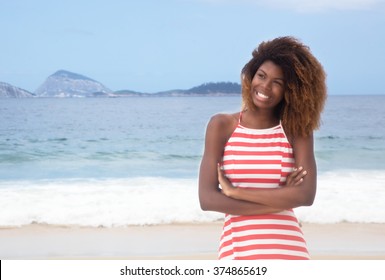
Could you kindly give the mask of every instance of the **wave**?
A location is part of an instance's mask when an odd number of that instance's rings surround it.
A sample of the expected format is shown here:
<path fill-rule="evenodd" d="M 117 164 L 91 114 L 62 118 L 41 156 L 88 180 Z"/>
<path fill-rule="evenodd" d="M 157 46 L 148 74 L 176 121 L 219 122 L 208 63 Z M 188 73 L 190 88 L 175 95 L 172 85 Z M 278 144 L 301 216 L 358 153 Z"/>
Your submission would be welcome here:
<path fill-rule="evenodd" d="M 336 223 L 340 222 L 363 223 L 385 223 L 385 215 L 383 198 L 385 197 L 385 170 L 340 170 L 338 171 L 330 171 L 319 175 L 316 199 L 314 203 L 311 207 L 301 207 L 295 210 L 302 222 L 323 223 Z"/>
<path fill-rule="evenodd" d="M 0 215 L 0 226 L 19 226 L 34 223 L 39 223 L 57 225 L 74 225 L 100 227 L 98 226 L 111 227 L 134 225 L 146 225 L 191 222 L 207 222 L 220 219 L 222 214 L 204 212 L 200 210 L 197 194 L 197 183 L 195 179 L 171 179 L 159 177 L 140 177 L 129 179 L 116 179 L 92 180 L 76 179 L 57 181 L 44 180 L 34 181 L 9 181 L 0 183 L 0 204 L 2 208 Z"/>
<path fill-rule="evenodd" d="M 330 141 L 334 142 L 339 141 L 353 141 L 359 143 L 363 141 L 372 141 L 376 142 L 377 141 L 381 141 L 385 140 L 385 137 L 382 135 L 348 135 L 344 136 L 340 135 L 326 135 L 322 136 L 318 136 L 316 137 L 316 141 Z"/>
<path fill-rule="evenodd" d="M 197 179 L 191 179 L 156 177 L 137 177 L 122 179 L 78 179 L 23 181 L 16 180 L 8 181 L 0 181 L 0 204 L 2 208 L 0 215 L 0 226 L 20 226 L 35 223 L 58 225 L 68 225 L 100 227 L 118 227 L 134 225 L 149 225 L 179 223 L 212 222 L 220 220 L 225 216 L 220 213 L 202 211 L 199 206 L 197 187 Z M 385 193 L 385 170 L 342 170 L 338 171 L 328 172 L 319 175 L 317 195 L 315 202 L 311 207 L 301 207 L 294 210 L 301 222 L 316 223 L 336 223 L 340 222 L 363 223 L 385 223 L 385 213 L 383 209 Z"/>

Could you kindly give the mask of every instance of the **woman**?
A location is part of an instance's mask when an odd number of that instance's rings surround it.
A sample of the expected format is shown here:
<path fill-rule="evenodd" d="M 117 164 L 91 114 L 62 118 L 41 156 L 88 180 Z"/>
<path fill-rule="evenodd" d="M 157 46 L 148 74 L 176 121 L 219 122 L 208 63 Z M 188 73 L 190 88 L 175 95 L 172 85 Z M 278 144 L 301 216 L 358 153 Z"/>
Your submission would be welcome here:
<path fill-rule="evenodd" d="M 325 74 L 321 65 L 311 53 L 309 48 L 293 37 L 281 37 L 260 44 L 252 53 L 252 58 L 242 69 L 242 91 L 243 107 L 241 112 L 233 114 L 219 114 L 212 117 L 207 126 L 204 152 L 200 168 L 199 183 L 199 196 L 201 208 L 206 211 L 215 211 L 225 213 L 225 221 L 220 243 L 219 259 L 310 259 L 303 235 L 292 208 L 312 205 L 316 192 L 316 165 L 313 146 L 313 131 L 319 127 L 321 114 L 326 98 Z"/>

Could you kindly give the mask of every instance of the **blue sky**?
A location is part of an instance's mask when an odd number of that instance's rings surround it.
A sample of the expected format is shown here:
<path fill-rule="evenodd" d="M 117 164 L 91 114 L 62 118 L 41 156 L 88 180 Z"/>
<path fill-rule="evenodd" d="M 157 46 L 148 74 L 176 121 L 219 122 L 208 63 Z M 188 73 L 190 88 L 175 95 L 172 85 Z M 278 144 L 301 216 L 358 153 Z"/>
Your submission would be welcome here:
<path fill-rule="evenodd" d="M 93 0 L 73 0 L 59 1 L 37 0 L 1 0 L 0 5 L 0 80 L 33 92 L 42 84 L 47 77 L 59 69 L 63 69 L 84 75 L 101 82 L 112 90 L 128 89 L 144 92 L 155 92 L 172 89 L 187 89 L 205 82 L 229 81 L 238 83 L 240 70 L 249 59 L 252 51 L 261 41 L 287 35 L 296 36 L 308 45 L 323 65 L 328 75 L 329 94 L 385 94 L 385 0 L 379 0 L 233 0 L 111 0 L 107 1 Z"/>

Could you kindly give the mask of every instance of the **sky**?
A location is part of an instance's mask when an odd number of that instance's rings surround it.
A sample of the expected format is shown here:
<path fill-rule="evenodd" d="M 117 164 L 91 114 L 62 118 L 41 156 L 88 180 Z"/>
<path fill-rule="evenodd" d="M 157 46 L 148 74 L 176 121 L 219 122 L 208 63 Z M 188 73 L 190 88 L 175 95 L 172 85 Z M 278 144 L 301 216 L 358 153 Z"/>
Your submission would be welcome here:
<path fill-rule="evenodd" d="M 240 82 L 240 71 L 251 57 L 251 52 L 261 42 L 281 36 L 295 36 L 308 46 L 321 63 L 327 74 L 328 93 L 332 95 L 349 94 L 385 94 L 385 0 L 179 0 L 68 0 L 64 1 L 34 0 L 0 0 L 0 81 L 34 92 L 48 76 L 61 69 L 84 75 L 100 82 L 112 90 L 131 90 L 150 93 L 174 89 L 188 89 L 206 82 Z"/>

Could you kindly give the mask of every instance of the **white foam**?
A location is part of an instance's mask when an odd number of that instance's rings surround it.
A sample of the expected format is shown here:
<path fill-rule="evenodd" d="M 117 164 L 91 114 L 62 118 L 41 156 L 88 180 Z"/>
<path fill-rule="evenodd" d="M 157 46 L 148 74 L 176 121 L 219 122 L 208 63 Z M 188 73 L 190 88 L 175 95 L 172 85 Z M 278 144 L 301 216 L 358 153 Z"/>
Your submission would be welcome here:
<path fill-rule="evenodd" d="M 322 223 L 352 222 L 373 223 L 385 223 L 385 171 L 381 170 L 342 170 L 334 172 L 329 172 L 319 175 L 317 193 L 315 203 L 310 207 L 301 207 L 295 210 L 299 219 L 305 222 Z"/>
<path fill-rule="evenodd" d="M 0 192 L 0 204 L 3 208 L 0 212 L 0 226 L 16 226 L 34 223 L 43 223 L 59 225 L 105 226 L 107 227 L 118 226 L 188 222 L 205 222 L 219 219 L 223 214 L 203 212 L 200 208 L 197 193 L 197 184 L 195 179 L 171 179 L 154 177 L 152 178 L 114 179 L 108 180 L 86 180 L 45 181 L 31 182 L 25 181 L 1 183 Z"/>
<path fill-rule="evenodd" d="M 93 180 L 84 179 L 39 181 L 0 181 L 0 226 L 19 226 L 34 223 L 43 223 L 57 225 L 103 226 L 108 227 L 135 225 L 216 221 L 223 218 L 223 214 L 219 213 L 202 211 L 199 206 L 197 183 L 197 179 L 181 179 L 157 177 Z M 301 207 L 294 210 L 301 222 L 325 223 L 346 222 L 385 223 L 385 171 L 346 170 L 325 173 L 319 175 L 317 196 L 314 204 L 310 207 Z"/>

